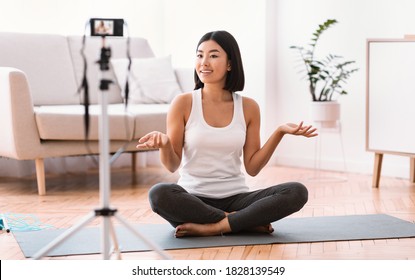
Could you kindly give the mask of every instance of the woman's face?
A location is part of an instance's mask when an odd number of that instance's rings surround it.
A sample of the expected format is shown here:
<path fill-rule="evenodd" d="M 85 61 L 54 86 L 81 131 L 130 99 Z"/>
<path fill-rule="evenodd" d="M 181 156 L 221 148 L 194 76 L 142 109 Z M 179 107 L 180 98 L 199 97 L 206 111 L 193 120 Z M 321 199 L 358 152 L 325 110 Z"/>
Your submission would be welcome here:
<path fill-rule="evenodd" d="M 227 73 L 230 69 L 230 61 L 229 61 L 226 53 L 219 44 L 213 40 L 209 40 L 200 44 L 197 50 L 196 55 L 195 69 L 200 80 L 205 84 L 221 84 L 222 88 L 225 85 Z"/>

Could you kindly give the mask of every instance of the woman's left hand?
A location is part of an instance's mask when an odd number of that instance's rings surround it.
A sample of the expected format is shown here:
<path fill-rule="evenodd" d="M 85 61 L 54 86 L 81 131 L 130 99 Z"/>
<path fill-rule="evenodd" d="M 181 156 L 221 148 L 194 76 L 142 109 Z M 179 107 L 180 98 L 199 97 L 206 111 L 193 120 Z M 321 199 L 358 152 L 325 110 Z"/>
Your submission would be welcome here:
<path fill-rule="evenodd" d="M 314 137 L 318 135 L 318 133 L 316 133 L 317 129 L 312 127 L 311 125 L 305 126 L 304 127 L 303 122 L 298 123 L 300 124 L 287 123 L 283 125 L 281 125 L 278 129 L 284 134 L 288 134 L 302 136 L 310 138 L 310 137 Z"/>

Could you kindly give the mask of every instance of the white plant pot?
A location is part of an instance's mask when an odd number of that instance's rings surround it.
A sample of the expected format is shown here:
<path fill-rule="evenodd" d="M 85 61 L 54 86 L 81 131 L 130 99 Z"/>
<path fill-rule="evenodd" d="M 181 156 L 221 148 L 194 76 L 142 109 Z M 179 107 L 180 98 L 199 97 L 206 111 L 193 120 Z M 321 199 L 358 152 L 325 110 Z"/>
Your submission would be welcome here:
<path fill-rule="evenodd" d="M 322 102 L 311 102 L 311 118 L 315 123 L 321 127 L 326 128 L 332 128 L 337 127 L 340 119 L 340 104 L 336 101 L 326 101 Z"/>

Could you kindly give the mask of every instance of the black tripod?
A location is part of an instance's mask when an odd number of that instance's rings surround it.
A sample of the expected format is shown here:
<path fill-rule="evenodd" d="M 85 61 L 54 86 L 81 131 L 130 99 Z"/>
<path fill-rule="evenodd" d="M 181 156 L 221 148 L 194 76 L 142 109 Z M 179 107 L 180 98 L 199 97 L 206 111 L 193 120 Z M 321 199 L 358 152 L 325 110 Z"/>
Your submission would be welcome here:
<path fill-rule="evenodd" d="M 40 259 L 79 230 L 97 217 L 102 217 L 101 242 L 101 246 L 103 259 L 109 259 L 111 254 L 110 249 L 110 236 L 113 243 L 114 251 L 117 255 L 117 259 L 121 259 L 121 252 L 120 252 L 114 227 L 110 218 L 115 218 L 123 225 L 155 251 L 164 259 L 170 259 L 170 257 L 166 254 L 155 244 L 148 240 L 124 219 L 117 214 L 117 210 L 109 207 L 110 193 L 111 189 L 110 180 L 110 162 L 108 112 L 108 96 L 107 92 L 112 80 L 105 77 L 109 69 L 109 62 L 111 55 L 111 49 L 105 46 L 105 36 L 102 36 L 102 44 L 100 60 L 98 62 L 102 75 L 99 87 L 101 91 L 100 99 L 101 111 L 99 118 L 99 142 L 100 150 L 99 173 L 99 178 L 100 198 L 101 208 L 96 209 L 86 216 L 76 225 L 66 231 L 34 255 L 33 259 Z"/>

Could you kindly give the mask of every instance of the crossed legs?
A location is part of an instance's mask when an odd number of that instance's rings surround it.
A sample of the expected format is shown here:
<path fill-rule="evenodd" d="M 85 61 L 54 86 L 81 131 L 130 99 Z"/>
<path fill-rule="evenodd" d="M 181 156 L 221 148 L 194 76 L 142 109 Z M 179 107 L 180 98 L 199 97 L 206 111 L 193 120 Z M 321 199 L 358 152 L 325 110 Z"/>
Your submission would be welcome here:
<path fill-rule="evenodd" d="M 216 199 L 194 196 L 177 184 L 158 184 L 152 187 L 149 193 L 150 204 L 154 212 L 158 214 L 168 221 L 172 226 L 176 228 L 176 237 L 180 237 L 189 235 L 196 236 L 202 236 L 217 235 L 232 232 L 237 232 L 245 230 L 251 230 L 271 233 L 273 230 L 271 223 L 300 210 L 307 201 L 308 195 L 307 189 L 301 183 L 290 182 L 255 191 L 238 194 L 227 198 L 220 199 Z"/>

